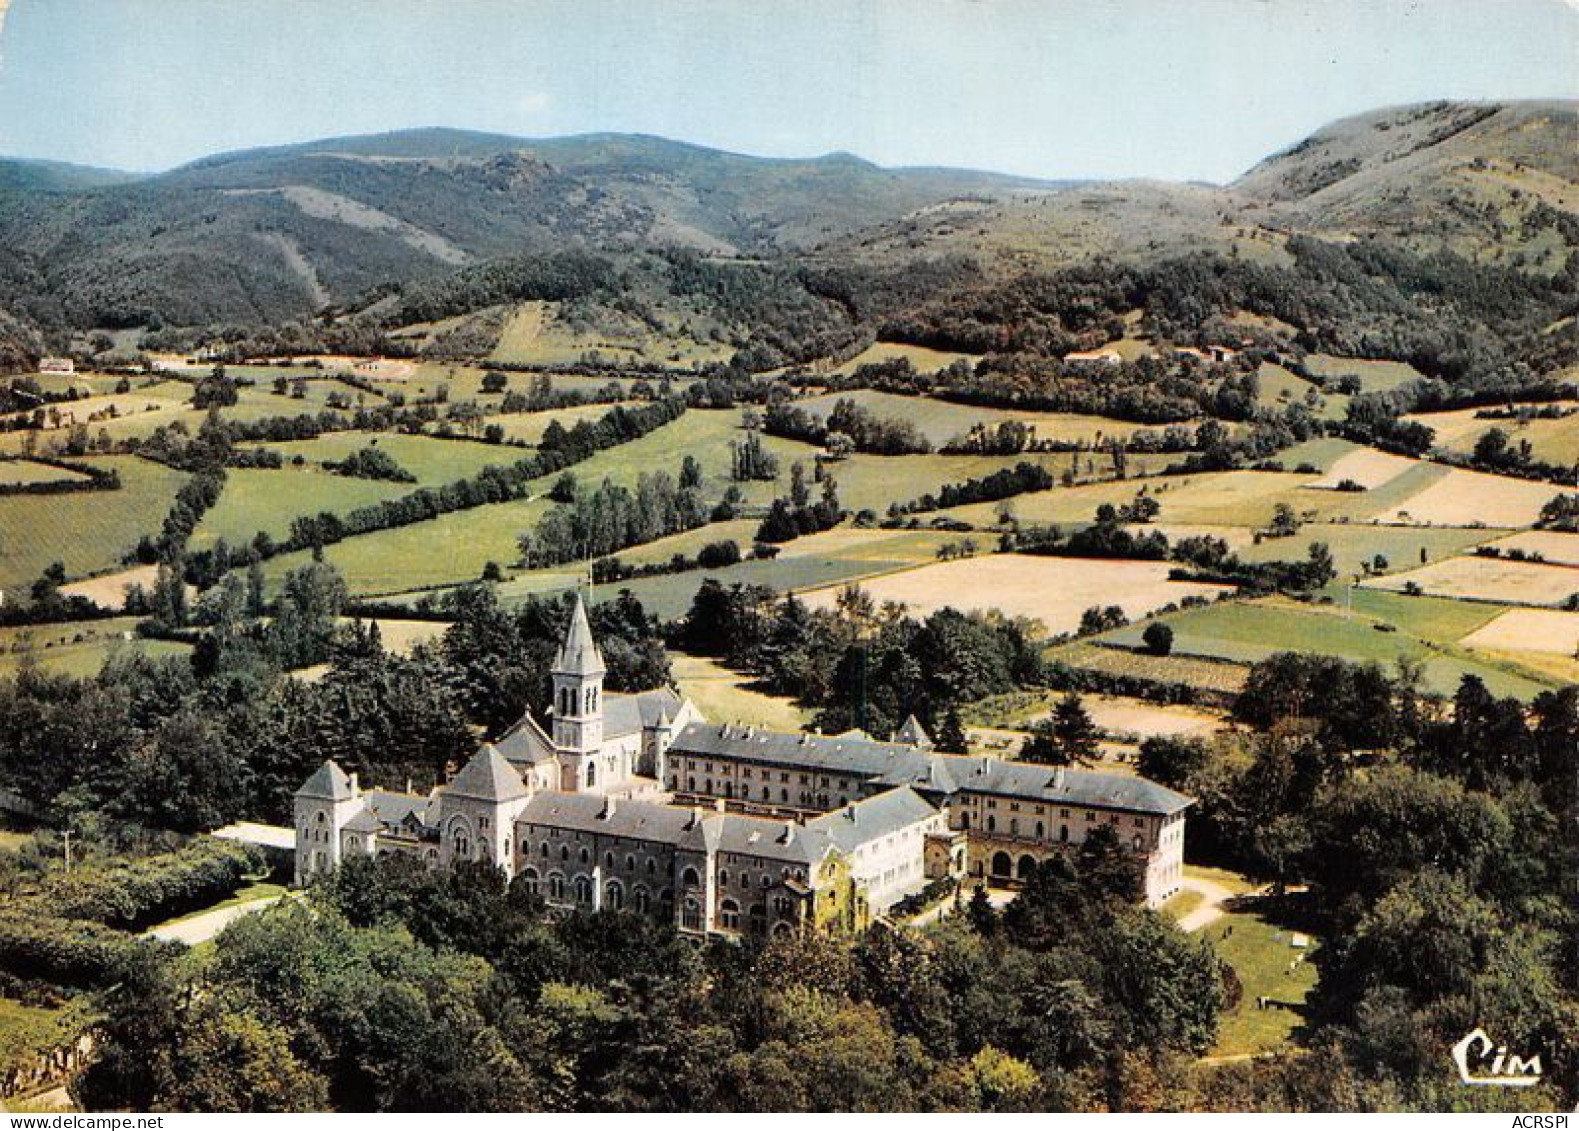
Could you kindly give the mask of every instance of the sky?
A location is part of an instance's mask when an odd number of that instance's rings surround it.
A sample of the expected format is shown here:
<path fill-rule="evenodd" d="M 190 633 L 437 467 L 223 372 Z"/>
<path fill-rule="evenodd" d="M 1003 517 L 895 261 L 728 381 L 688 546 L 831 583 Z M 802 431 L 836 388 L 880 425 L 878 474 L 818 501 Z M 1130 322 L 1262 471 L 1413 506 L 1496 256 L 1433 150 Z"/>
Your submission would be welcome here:
<path fill-rule="evenodd" d="M 1579 98 L 1579 0 L 0 0 L 0 153 L 136 170 L 160 170 L 219 151 L 420 126 L 451 126 L 539 137 L 599 131 L 642 132 L 763 156 L 808 156 L 843 150 L 886 165 L 951 165 L 1046 177 L 1137 177 L 1224 182 L 1334 118 L 1383 106 L 1431 99 Z"/>

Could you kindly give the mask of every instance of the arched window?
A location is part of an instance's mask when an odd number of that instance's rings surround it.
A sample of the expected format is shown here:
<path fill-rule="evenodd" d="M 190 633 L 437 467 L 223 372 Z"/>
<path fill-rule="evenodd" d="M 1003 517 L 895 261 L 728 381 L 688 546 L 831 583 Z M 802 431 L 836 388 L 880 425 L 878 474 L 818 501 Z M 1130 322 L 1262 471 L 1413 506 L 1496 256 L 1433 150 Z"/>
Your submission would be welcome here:
<path fill-rule="evenodd" d="M 471 844 L 465 830 L 457 826 L 452 833 L 452 852 L 457 859 L 466 860 L 471 859 Z"/>
<path fill-rule="evenodd" d="M 579 851 L 579 858 L 581 863 L 585 864 L 590 862 L 590 850 L 584 846 Z"/>
<path fill-rule="evenodd" d="M 650 909 L 650 894 L 644 886 L 637 886 L 633 891 L 633 905 L 636 912 L 647 915 Z"/>
<path fill-rule="evenodd" d="M 1036 824 L 1036 838 L 1039 840 L 1043 839 L 1045 835 L 1045 825 L 1043 821 L 1038 820 Z"/>
<path fill-rule="evenodd" d="M 656 872 L 656 862 L 654 858 L 648 857 L 646 860 L 646 870 L 649 875 L 654 875 Z"/>
<path fill-rule="evenodd" d="M 701 907 L 698 900 L 689 897 L 683 902 L 682 913 L 682 926 L 687 929 L 694 930 L 701 930 Z"/>
<path fill-rule="evenodd" d="M 580 875 L 575 878 L 574 886 L 576 902 L 585 905 L 592 904 L 593 892 L 592 880 L 584 875 Z"/>
<path fill-rule="evenodd" d="M 1067 824 L 1062 824 L 1060 827 L 1060 831 L 1059 838 L 1061 843 L 1068 843 L 1069 839 L 1069 829 Z"/>
<path fill-rule="evenodd" d="M 1142 838 L 1138 833 L 1133 837 L 1132 844 L 1133 850 L 1137 852 L 1141 851 L 1142 847 Z"/>
<path fill-rule="evenodd" d="M 781 921 L 774 924 L 772 931 L 773 938 L 782 940 L 790 937 L 792 932 L 792 926 L 787 922 Z"/>
<path fill-rule="evenodd" d="M 636 868 L 636 857 L 632 854 L 628 854 L 625 861 L 625 867 L 628 872 L 635 872 Z"/>
<path fill-rule="evenodd" d="M 548 841 L 544 840 L 541 845 L 540 855 L 545 859 L 549 857 L 550 847 Z"/>
<path fill-rule="evenodd" d="M 966 830 L 970 830 L 970 813 L 967 811 L 962 811 L 960 825 L 961 829 Z"/>
<path fill-rule="evenodd" d="M 727 870 L 721 870 L 719 873 L 719 877 L 718 882 L 721 887 L 727 887 L 729 884 L 729 874 Z"/>
<path fill-rule="evenodd" d="M 1008 853 L 999 851 L 992 857 L 991 868 L 993 876 L 1006 878 L 1012 875 L 1013 863 Z"/>
<path fill-rule="evenodd" d="M 589 790 L 595 786 L 597 778 L 597 772 L 595 763 L 589 761 L 586 768 L 586 786 Z"/>
<path fill-rule="evenodd" d="M 551 899 L 558 900 L 563 900 L 565 895 L 565 882 L 562 874 L 555 872 L 550 875 L 549 880 L 549 893 Z"/>
<path fill-rule="evenodd" d="M 612 870 L 614 867 L 614 856 L 612 851 L 606 851 L 604 861 L 605 868 Z"/>
<path fill-rule="evenodd" d="M 1035 859 L 1029 855 L 1022 855 L 1019 859 L 1017 866 L 1017 877 L 1022 880 L 1026 880 L 1030 878 L 1035 869 L 1036 863 Z"/>
<path fill-rule="evenodd" d="M 537 871 L 531 868 L 527 868 L 521 874 L 521 882 L 525 890 L 529 893 L 534 895 L 538 893 L 539 885 L 539 877 Z"/>
<path fill-rule="evenodd" d="M 724 900 L 720 907 L 722 927 L 727 930 L 738 930 L 740 920 L 739 905 L 733 900 Z"/>
<path fill-rule="evenodd" d="M 996 827 L 995 816 L 991 814 L 988 814 L 986 820 L 986 828 L 988 832 L 994 832 Z"/>
<path fill-rule="evenodd" d="M 605 892 L 605 905 L 607 909 L 615 911 L 622 910 L 624 905 L 624 893 L 622 885 L 617 882 L 611 882 L 606 885 Z"/>
<path fill-rule="evenodd" d="M 682 885 L 689 887 L 695 887 L 700 886 L 700 878 L 697 872 L 694 868 L 687 867 L 682 874 Z"/>

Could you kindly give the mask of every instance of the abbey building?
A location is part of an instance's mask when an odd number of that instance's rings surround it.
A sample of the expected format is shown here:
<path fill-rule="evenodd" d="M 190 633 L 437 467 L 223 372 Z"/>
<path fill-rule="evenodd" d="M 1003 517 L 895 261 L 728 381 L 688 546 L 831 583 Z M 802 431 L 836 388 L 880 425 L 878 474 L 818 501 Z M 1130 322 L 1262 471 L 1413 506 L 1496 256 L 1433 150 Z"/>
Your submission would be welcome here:
<path fill-rule="evenodd" d="M 887 742 L 856 732 L 834 736 L 778 733 L 705 721 L 693 704 L 667 689 L 631 694 L 604 693 L 604 662 L 579 598 L 553 673 L 553 705 L 547 725 L 528 715 L 492 744 L 485 744 L 449 783 L 427 796 L 367 788 L 328 761 L 295 794 L 296 882 L 306 885 L 352 856 L 399 852 L 442 866 L 455 861 L 490 861 L 561 907 L 629 910 L 663 917 L 688 934 L 775 935 L 806 929 L 856 929 L 932 881 L 952 877 L 1013 886 L 1039 861 L 1079 845 L 1097 828 L 1110 827 L 1133 854 L 1149 906 L 1160 904 L 1181 886 L 1186 797 L 1139 777 L 939 753 L 913 718 Z"/>

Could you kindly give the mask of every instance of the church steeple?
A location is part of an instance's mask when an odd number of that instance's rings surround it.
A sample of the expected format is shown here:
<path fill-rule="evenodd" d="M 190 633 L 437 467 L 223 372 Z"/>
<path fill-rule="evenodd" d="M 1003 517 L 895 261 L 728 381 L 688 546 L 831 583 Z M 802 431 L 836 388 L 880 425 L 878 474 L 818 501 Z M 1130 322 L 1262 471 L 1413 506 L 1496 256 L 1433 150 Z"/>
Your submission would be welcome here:
<path fill-rule="evenodd" d="M 577 781 L 564 783 L 567 789 L 594 787 L 596 770 L 587 763 L 602 748 L 602 686 L 606 668 L 592 632 L 581 596 L 577 592 L 569 628 L 552 673 L 554 696 L 553 740 Z"/>

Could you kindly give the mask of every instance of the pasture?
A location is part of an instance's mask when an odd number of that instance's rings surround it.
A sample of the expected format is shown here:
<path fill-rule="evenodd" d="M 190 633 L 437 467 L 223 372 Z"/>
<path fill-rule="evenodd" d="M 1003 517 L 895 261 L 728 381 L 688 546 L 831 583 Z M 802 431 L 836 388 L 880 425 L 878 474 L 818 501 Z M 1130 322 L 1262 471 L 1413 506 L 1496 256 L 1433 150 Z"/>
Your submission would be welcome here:
<path fill-rule="evenodd" d="M 518 448 L 473 441 L 394 433 L 342 432 L 324 434 L 314 439 L 267 444 L 262 447 L 279 452 L 289 466 L 298 455 L 311 466 L 319 467 L 328 462 L 342 461 L 363 448 L 374 447 L 384 452 L 417 478 L 418 485 L 406 485 L 408 491 L 418 486 L 438 486 L 473 476 L 485 467 L 507 465 L 529 457 L 531 453 Z"/>
<path fill-rule="evenodd" d="M 1321 478 L 1306 485 L 1313 489 L 1336 489 L 1341 483 L 1350 482 L 1370 490 L 1382 487 L 1415 466 L 1418 461 L 1370 448 L 1357 448 L 1334 461 Z"/>
<path fill-rule="evenodd" d="M 1406 418 L 1434 429 L 1437 447 L 1466 454 L 1471 453 L 1482 436 L 1496 428 L 1508 436 L 1510 445 L 1516 447 L 1523 441 L 1529 441 L 1534 458 L 1559 465 L 1579 464 L 1579 414 L 1557 419 L 1487 419 L 1476 416 L 1482 409 L 1472 409 L 1416 414 Z M 1556 402 L 1558 407 L 1579 408 L 1579 402 Z"/>
<path fill-rule="evenodd" d="M 1426 685 L 1433 691 L 1451 695 L 1465 673 L 1481 677 L 1496 694 L 1530 698 L 1550 685 L 1535 672 L 1481 660 L 1453 644 L 1461 633 L 1449 638 L 1426 637 L 1406 627 L 1355 611 L 1351 614 L 1343 605 L 1308 605 L 1276 597 L 1256 600 L 1221 602 L 1207 608 L 1186 610 L 1163 618 L 1175 632 L 1173 650 L 1177 654 L 1255 663 L 1279 652 L 1294 650 L 1334 656 L 1354 662 L 1374 662 L 1390 667 L 1403 658 L 1422 662 Z M 1130 625 L 1097 638 L 1109 644 L 1140 649 L 1143 625 Z M 1482 624 L 1500 611 L 1492 605 L 1477 609 Z M 1478 614 L 1475 607 L 1463 606 L 1462 613 L 1471 619 Z"/>
<path fill-rule="evenodd" d="M 1011 618 L 1027 618 L 1040 623 L 1049 635 L 1070 632 L 1078 627 L 1082 613 L 1093 606 L 1119 605 L 1129 617 L 1143 616 L 1159 607 L 1191 597 L 1213 598 L 1226 590 L 1221 586 L 1169 581 L 1167 563 L 1046 557 L 1011 554 L 996 555 L 938 563 L 883 576 L 861 585 L 878 604 L 892 602 L 904 605 L 914 614 L 923 617 L 948 606 L 964 611 L 994 611 Z M 804 594 L 809 606 L 831 608 L 839 596 L 838 586 Z"/>
<path fill-rule="evenodd" d="M 156 657 L 182 656 L 191 652 L 188 645 L 168 641 L 144 639 L 134 636 L 138 618 L 123 617 L 98 620 L 0 628 L 0 676 L 14 675 L 26 665 L 33 664 L 45 671 L 82 678 L 96 676 L 107 660 L 118 655 L 138 654 Z"/>
<path fill-rule="evenodd" d="M 1254 540 L 1236 551 L 1243 560 L 1254 563 L 1305 558 L 1311 544 L 1319 542 L 1328 545 L 1340 580 L 1362 574 L 1362 565 L 1373 564 L 1378 556 L 1387 560 L 1383 572 L 1412 569 L 1419 565 L 1455 555 L 1493 536 L 1495 532 L 1472 529 L 1387 526 L 1363 523 L 1305 523 L 1296 534 L 1286 538 Z"/>
<path fill-rule="evenodd" d="M 1319 353 L 1311 353 L 1305 357 L 1305 366 L 1311 373 L 1325 377 L 1339 377 L 1352 374 L 1360 378 L 1362 390 L 1366 392 L 1386 392 L 1423 379 L 1423 375 L 1408 363 L 1387 360 L 1343 358 Z"/>
<path fill-rule="evenodd" d="M 828 371 L 843 374 L 852 374 L 863 365 L 884 363 L 898 359 L 908 360 L 917 373 L 933 373 L 961 360 L 974 363 L 974 355 L 938 350 L 900 343 L 877 342 L 853 357 Z"/>
<path fill-rule="evenodd" d="M 190 542 L 194 549 L 208 548 L 222 538 L 232 545 L 248 543 L 260 530 L 281 541 L 288 535 L 291 521 L 298 516 L 327 512 L 342 515 L 358 508 L 414 492 L 417 486 L 340 476 L 323 471 L 288 467 L 276 470 L 241 468 L 230 468 L 219 501 L 203 517 Z"/>
<path fill-rule="evenodd" d="M 0 463 L 0 485 L 13 486 L 61 483 L 86 480 L 86 476 L 74 471 L 28 460 L 14 459 L 2 459 Z"/>
<path fill-rule="evenodd" d="M 62 562 L 69 578 L 115 570 L 144 534 L 157 534 L 176 492 L 187 478 L 185 474 L 134 456 L 105 456 L 84 460 L 96 466 L 115 469 L 121 476 L 122 488 L 113 492 L 86 492 L 49 496 L 15 496 L 0 498 L 0 590 L 14 590 L 34 580 L 54 561 Z"/>

